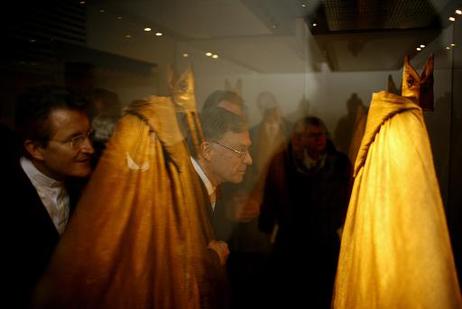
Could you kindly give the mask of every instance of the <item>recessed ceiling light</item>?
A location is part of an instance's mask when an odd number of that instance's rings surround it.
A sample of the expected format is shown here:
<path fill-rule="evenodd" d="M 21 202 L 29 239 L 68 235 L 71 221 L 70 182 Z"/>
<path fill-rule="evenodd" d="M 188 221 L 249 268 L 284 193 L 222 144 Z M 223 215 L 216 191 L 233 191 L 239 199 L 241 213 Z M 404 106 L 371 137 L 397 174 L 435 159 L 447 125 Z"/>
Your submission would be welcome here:
<path fill-rule="evenodd" d="M 303 3 L 300 5 L 304 8 L 307 6 L 305 5 L 307 4 Z"/>
<path fill-rule="evenodd" d="M 417 51 L 421 51 L 422 49 L 419 47 L 416 48 Z"/>
<path fill-rule="evenodd" d="M 106 11 L 104 9 L 100 9 L 99 11 L 100 13 L 104 13 Z"/>
<path fill-rule="evenodd" d="M 35 43 L 36 41 L 36 39 L 30 39 L 29 42 L 31 43 Z"/>
<path fill-rule="evenodd" d="M 313 23 L 312 26 L 315 27 L 317 26 L 317 23 Z"/>
<path fill-rule="evenodd" d="M 150 32 L 152 29 L 149 27 L 145 27 L 144 30 L 146 32 Z"/>
<path fill-rule="evenodd" d="M 462 15 L 462 10 L 459 9 L 454 12 L 458 15 Z"/>
<path fill-rule="evenodd" d="M 220 57 L 216 54 L 215 54 L 211 56 L 213 57 L 211 58 L 216 59 Z"/>
<path fill-rule="evenodd" d="M 122 20 L 124 18 L 121 16 L 117 16 L 117 17 L 118 20 Z"/>
<path fill-rule="evenodd" d="M 187 53 L 183 53 L 183 57 L 185 58 L 189 57 L 189 54 Z"/>
<path fill-rule="evenodd" d="M 445 48 L 448 50 L 452 49 L 448 46 Z"/>
<path fill-rule="evenodd" d="M 453 22 L 455 21 L 455 17 L 451 16 L 450 18 L 449 16 L 449 20 Z"/>
<path fill-rule="evenodd" d="M 455 47 L 457 45 L 455 43 L 451 43 L 451 47 Z"/>
<path fill-rule="evenodd" d="M 126 33 L 125 38 L 129 39 L 133 37 L 129 34 L 127 34 Z"/>
<path fill-rule="evenodd" d="M 204 54 L 208 57 L 211 57 L 213 54 L 211 52 L 207 52 Z"/>
<path fill-rule="evenodd" d="M 80 4 L 84 5 L 86 2 L 84 1 L 80 1 Z"/>
<path fill-rule="evenodd" d="M 421 43 L 420 48 L 425 48 L 425 46 L 426 45 L 422 44 Z"/>
<path fill-rule="evenodd" d="M 163 33 L 159 32 L 157 32 L 156 31 L 155 36 L 159 37 L 163 36 Z"/>

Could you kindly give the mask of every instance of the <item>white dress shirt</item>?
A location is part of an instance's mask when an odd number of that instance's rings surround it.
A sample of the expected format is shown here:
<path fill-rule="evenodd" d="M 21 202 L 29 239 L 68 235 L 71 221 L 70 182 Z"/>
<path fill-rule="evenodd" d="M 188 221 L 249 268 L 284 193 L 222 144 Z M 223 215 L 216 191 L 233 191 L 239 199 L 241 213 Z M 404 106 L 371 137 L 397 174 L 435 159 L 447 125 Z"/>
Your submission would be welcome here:
<path fill-rule="evenodd" d="M 68 222 L 69 216 L 69 196 L 64 186 L 64 183 L 53 179 L 45 175 L 36 168 L 30 160 L 24 157 L 20 157 L 20 165 L 36 190 L 40 198 L 55 226 L 59 234 L 63 233 Z"/>
<path fill-rule="evenodd" d="M 200 165 L 195 159 L 191 157 L 191 161 L 195 170 L 200 177 L 206 188 L 208 194 L 212 209 L 213 212 L 215 207 L 216 201 L 216 186 L 214 186 L 208 178 Z"/>

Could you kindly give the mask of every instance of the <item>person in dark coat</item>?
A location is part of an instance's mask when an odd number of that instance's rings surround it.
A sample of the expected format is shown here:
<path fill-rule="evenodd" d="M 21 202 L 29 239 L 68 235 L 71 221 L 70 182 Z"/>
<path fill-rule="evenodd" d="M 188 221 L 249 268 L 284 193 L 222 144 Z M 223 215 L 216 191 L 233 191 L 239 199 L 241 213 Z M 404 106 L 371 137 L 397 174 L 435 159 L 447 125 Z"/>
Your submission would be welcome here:
<path fill-rule="evenodd" d="M 46 269 L 55 247 L 65 229 L 86 177 L 91 173 L 90 161 L 93 151 L 89 138 L 90 132 L 90 124 L 87 115 L 78 107 L 79 105 L 69 93 L 59 87 L 51 86 L 39 86 L 31 89 L 19 98 L 16 108 L 16 126 L 20 138 L 16 138 L 12 131 L 9 140 L 10 156 L 2 162 L 6 167 L 3 174 L 5 184 L 1 186 L 1 194 L 3 202 L 4 227 L 7 232 L 3 247 L 4 257 L 6 257 L 6 273 L 3 279 L 7 284 L 4 289 L 5 295 L 2 301 L 16 308 L 25 308 L 29 307 L 33 291 L 38 281 Z M 20 145 L 17 152 L 12 150 L 16 145 Z"/>
<path fill-rule="evenodd" d="M 294 304 L 317 308 L 329 308 L 335 276 L 340 243 L 340 233 L 349 200 L 351 177 L 351 164 L 347 156 L 335 150 L 333 143 L 328 140 L 326 127 L 320 119 L 315 117 L 307 117 L 297 122 L 294 128 L 290 143 L 272 159 L 267 175 L 259 220 L 259 228 L 273 239 L 272 267 L 275 272 L 275 281 L 272 287 L 276 298 L 275 304 L 286 305 Z"/>

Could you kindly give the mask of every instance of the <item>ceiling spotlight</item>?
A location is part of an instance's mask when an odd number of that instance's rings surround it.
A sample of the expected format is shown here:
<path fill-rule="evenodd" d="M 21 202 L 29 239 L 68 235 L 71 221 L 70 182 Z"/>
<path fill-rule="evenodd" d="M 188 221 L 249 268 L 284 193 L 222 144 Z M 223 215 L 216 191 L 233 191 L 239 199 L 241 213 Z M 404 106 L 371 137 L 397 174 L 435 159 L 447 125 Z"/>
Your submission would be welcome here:
<path fill-rule="evenodd" d="M 458 9 L 454 12 L 458 15 L 462 15 L 462 10 Z"/>
<path fill-rule="evenodd" d="M 452 46 L 450 47 L 455 47 L 457 45 L 454 43 L 449 44 Z"/>
<path fill-rule="evenodd" d="M 312 26 L 315 27 L 317 26 L 317 23 L 313 23 Z"/>
<path fill-rule="evenodd" d="M 144 30 L 146 32 L 150 32 L 152 29 L 149 27 L 145 27 Z"/>
<path fill-rule="evenodd" d="M 416 48 L 417 51 L 421 51 L 422 49 L 419 47 Z"/>
<path fill-rule="evenodd" d="M 208 57 L 211 57 L 213 54 L 211 52 L 207 52 L 204 54 Z"/>
<path fill-rule="evenodd" d="M 100 9 L 99 11 L 100 13 L 104 13 L 106 11 L 104 9 Z"/>
<path fill-rule="evenodd" d="M 219 57 L 217 54 L 213 54 L 212 57 L 214 59 L 218 59 Z"/>
<path fill-rule="evenodd" d="M 425 48 L 425 46 L 426 45 L 422 44 L 421 43 L 420 48 Z"/>
<path fill-rule="evenodd" d="M 125 38 L 129 39 L 133 37 L 129 34 L 127 34 L 126 33 Z"/>
<path fill-rule="evenodd" d="M 448 46 L 445 48 L 448 50 L 452 49 Z"/>
<path fill-rule="evenodd" d="M 448 18 L 450 21 L 454 22 L 455 21 L 455 17 L 452 16 Z"/>
<path fill-rule="evenodd" d="M 306 4 L 304 3 L 303 3 L 300 5 L 304 8 L 306 8 Z"/>
<path fill-rule="evenodd" d="M 80 1 L 80 4 L 84 5 L 86 2 L 84 1 Z"/>
<path fill-rule="evenodd" d="M 187 53 L 183 53 L 183 57 L 186 58 L 190 57 L 189 56 L 189 54 Z"/>
<path fill-rule="evenodd" d="M 155 36 L 159 37 L 163 36 L 163 33 L 159 32 L 157 32 L 156 31 Z"/>

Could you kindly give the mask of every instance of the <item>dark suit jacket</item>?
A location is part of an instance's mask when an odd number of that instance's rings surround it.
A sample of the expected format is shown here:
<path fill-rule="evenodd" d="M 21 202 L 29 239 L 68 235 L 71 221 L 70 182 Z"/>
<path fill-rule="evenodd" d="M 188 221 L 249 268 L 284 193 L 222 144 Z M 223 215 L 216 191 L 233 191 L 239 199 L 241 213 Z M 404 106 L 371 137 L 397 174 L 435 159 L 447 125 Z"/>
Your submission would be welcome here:
<path fill-rule="evenodd" d="M 207 297 L 205 301 L 201 303 L 201 308 L 214 309 L 225 309 L 229 307 L 229 285 L 226 272 L 225 267 L 220 265 L 219 259 L 217 254 L 209 250 L 211 252 L 207 257 L 206 266 L 208 270 L 206 276 L 204 288 L 205 288 L 205 293 L 200 292 Z M 218 197 L 215 207 L 215 210 L 213 210 L 209 201 L 209 198 L 207 190 L 200 176 L 196 174 L 201 186 L 201 193 L 205 202 L 203 207 L 205 207 L 211 224 L 213 228 L 215 240 L 227 240 L 220 236 L 220 226 L 222 223 L 222 213 L 223 209 L 220 205 Z"/>
<path fill-rule="evenodd" d="M 5 230 L 2 250 L 6 259 L 5 269 L 7 273 L 2 277 L 7 288 L 3 289 L 5 295 L 4 299 L 9 304 L 15 304 L 14 308 L 23 308 L 27 307 L 36 284 L 46 269 L 60 236 L 53 223 L 37 192 L 19 164 L 19 158 L 16 159 L 5 167 L 3 176 L 5 182 L 1 187 L 3 226 Z M 69 190 L 71 212 L 74 207 L 80 190 L 73 187 Z"/>

